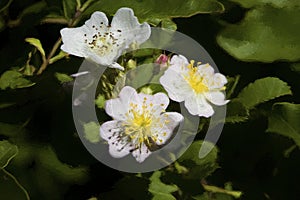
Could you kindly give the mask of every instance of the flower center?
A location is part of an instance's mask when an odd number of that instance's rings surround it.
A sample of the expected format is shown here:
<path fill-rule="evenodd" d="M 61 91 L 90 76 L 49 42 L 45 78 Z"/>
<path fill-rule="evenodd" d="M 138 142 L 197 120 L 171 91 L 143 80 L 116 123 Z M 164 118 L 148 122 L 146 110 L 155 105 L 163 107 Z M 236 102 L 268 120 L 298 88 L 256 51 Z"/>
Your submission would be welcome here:
<path fill-rule="evenodd" d="M 186 80 L 193 89 L 197 94 L 205 92 L 209 91 L 208 90 L 208 88 L 204 82 L 203 83 L 204 78 L 198 73 L 197 68 L 198 67 L 194 67 L 194 62 L 192 59 L 190 63 L 187 67 L 189 71 L 188 70 L 188 74 L 185 78 Z"/>
<path fill-rule="evenodd" d="M 134 117 L 132 120 L 132 124 L 137 127 L 146 128 L 150 126 L 152 122 L 152 118 L 151 115 L 148 114 L 148 112 L 142 113 L 141 114 L 138 112 L 134 110 L 132 110 L 132 113 Z"/>
<path fill-rule="evenodd" d="M 118 46 L 119 48 L 119 42 L 117 38 L 121 36 L 121 30 L 118 30 L 118 34 L 116 38 L 116 35 L 117 33 L 112 32 L 108 30 L 102 33 L 95 27 L 97 26 L 93 26 L 97 33 L 96 33 L 93 35 L 91 40 L 85 39 L 85 43 L 96 53 L 101 56 L 105 56 L 107 54 L 112 53 Z M 100 27 L 104 26 L 103 23 Z M 86 33 L 84 36 L 87 37 Z"/>
<path fill-rule="evenodd" d="M 157 126 L 162 127 L 167 123 L 166 119 L 164 123 L 161 122 L 159 118 L 154 115 L 155 110 L 152 103 L 148 104 L 146 103 L 147 97 L 145 97 L 142 105 L 141 108 L 138 108 L 138 105 L 133 103 L 130 104 L 130 108 L 127 114 L 126 113 L 127 118 L 128 119 L 121 124 L 124 128 L 124 130 L 125 136 L 129 136 L 130 140 L 134 143 L 135 143 L 136 148 L 140 148 L 143 143 L 149 146 L 153 140 L 155 142 L 160 139 L 158 139 L 158 133 L 152 131 L 152 128 Z"/>

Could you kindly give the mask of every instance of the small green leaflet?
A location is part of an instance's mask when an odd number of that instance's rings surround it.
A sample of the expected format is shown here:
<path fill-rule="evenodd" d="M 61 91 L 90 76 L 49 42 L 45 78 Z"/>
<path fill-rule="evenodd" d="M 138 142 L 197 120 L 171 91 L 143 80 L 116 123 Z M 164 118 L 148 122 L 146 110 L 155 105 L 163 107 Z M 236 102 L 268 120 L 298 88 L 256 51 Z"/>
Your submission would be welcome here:
<path fill-rule="evenodd" d="M 20 72 L 12 70 L 8 70 L 1 75 L 0 80 L 0 88 L 3 90 L 7 88 L 15 89 L 18 88 L 23 88 L 30 87 L 32 86 L 36 84 L 31 82 L 31 81 L 24 78 L 23 79 L 23 75 Z"/>
<path fill-rule="evenodd" d="M 17 146 L 12 144 L 9 142 L 5 140 L 4 141 L 0 141 L 0 169 L 2 169 L 6 167 L 9 163 L 11 159 L 12 159 L 17 155 L 18 151 L 18 150 Z"/>
<path fill-rule="evenodd" d="M 161 183 L 160 177 L 162 176 L 162 172 L 160 171 L 155 171 L 149 179 L 151 183 L 150 183 L 148 191 L 153 194 L 153 196 L 152 200 L 176 200 L 176 199 L 171 193 L 178 191 L 178 187 L 175 185 L 168 185 L 162 182 Z"/>
<path fill-rule="evenodd" d="M 84 131 L 84 136 L 88 141 L 92 143 L 96 143 L 100 141 L 100 128 L 99 124 L 98 124 L 95 122 L 90 122 L 88 123 L 87 123 L 83 125 Z"/>

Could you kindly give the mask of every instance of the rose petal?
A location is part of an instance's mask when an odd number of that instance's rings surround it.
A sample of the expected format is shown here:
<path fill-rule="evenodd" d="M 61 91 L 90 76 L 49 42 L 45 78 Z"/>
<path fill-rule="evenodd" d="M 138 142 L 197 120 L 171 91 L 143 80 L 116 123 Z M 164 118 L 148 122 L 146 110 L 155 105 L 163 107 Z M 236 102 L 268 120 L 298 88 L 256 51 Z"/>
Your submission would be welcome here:
<path fill-rule="evenodd" d="M 112 20 L 111 27 L 112 25 L 112 31 L 116 33 L 118 37 L 123 39 L 124 40 L 126 44 L 126 48 L 128 48 L 133 42 L 142 43 L 144 42 L 150 37 L 151 31 L 149 24 L 145 23 L 140 24 L 138 21 L 137 17 L 134 16 L 134 13 L 132 9 L 128 8 L 120 8 L 115 14 Z"/>
<path fill-rule="evenodd" d="M 171 99 L 177 102 L 181 102 L 185 100 L 191 94 L 192 90 L 188 83 L 184 79 L 179 73 L 170 68 L 166 70 L 163 76 L 161 76 L 160 81 L 160 82 L 166 91 L 167 91 L 170 98 Z"/>
<path fill-rule="evenodd" d="M 191 98 L 186 99 L 185 104 L 184 104 L 187 109 L 188 110 L 190 114 L 195 115 L 201 116 L 208 117 L 212 116 L 214 113 L 214 111 L 211 105 L 209 104 L 208 104 L 203 95 L 193 95 L 189 97 Z"/>
<path fill-rule="evenodd" d="M 225 96 L 222 92 L 218 91 L 211 91 L 213 92 L 208 92 L 204 94 L 206 98 L 207 99 L 212 103 L 216 105 L 221 106 L 226 104 L 230 101 L 229 100 L 225 100 Z"/>
<path fill-rule="evenodd" d="M 151 152 L 145 144 L 143 144 L 142 143 L 141 148 L 137 149 L 132 152 L 133 157 L 138 161 L 136 162 L 142 163 L 151 153 Z"/>

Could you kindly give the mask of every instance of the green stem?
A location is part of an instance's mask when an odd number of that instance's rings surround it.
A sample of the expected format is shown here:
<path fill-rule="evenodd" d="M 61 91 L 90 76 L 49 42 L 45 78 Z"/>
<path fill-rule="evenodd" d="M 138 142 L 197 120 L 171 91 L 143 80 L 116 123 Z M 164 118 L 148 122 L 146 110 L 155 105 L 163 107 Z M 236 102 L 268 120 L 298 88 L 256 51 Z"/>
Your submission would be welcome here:
<path fill-rule="evenodd" d="M 76 0 L 77 5 L 76 8 L 78 11 L 81 7 L 81 0 Z"/>
<path fill-rule="evenodd" d="M 87 1 L 78 9 L 79 6 L 81 6 L 80 0 L 76 0 L 77 2 L 77 11 L 75 14 L 74 18 L 69 22 L 64 19 L 60 18 L 54 19 L 46 19 L 42 22 L 47 23 L 55 23 L 68 24 L 69 27 L 73 27 L 77 25 L 77 24 L 80 20 L 81 13 L 95 0 L 89 0 Z M 50 59 L 53 57 L 57 50 L 60 46 L 62 41 L 61 36 L 54 45 L 46 60 L 44 61 L 43 62 L 37 73 L 37 75 L 40 75 L 47 67 L 50 63 Z"/>
<path fill-rule="evenodd" d="M 48 65 L 50 60 L 54 55 L 57 50 L 60 46 L 62 41 L 61 36 L 54 45 L 46 60 L 43 63 L 39 69 L 37 73 L 39 75 L 46 69 Z"/>
<path fill-rule="evenodd" d="M 96 0 L 88 0 L 88 2 L 87 0 L 79 10 L 81 12 L 82 12 L 94 1 Z"/>
<path fill-rule="evenodd" d="M 64 18 L 46 18 L 42 20 L 41 23 L 49 23 L 62 24 L 67 25 L 68 24 L 68 20 Z"/>
<path fill-rule="evenodd" d="M 227 94 L 227 98 L 229 99 L 233 93 L 239 81 L 240 77 L 240 75 L 237 75 L 235 79 L 234 83 L 230 90 Z"/>
<path fill-rule="evenodd" d="M 23 191 L 25 195 L 27 200 L 31 200 L 30 199 L 28 192 L 26 190 L 19 182 L 13 175 L 4 169 L 1 170 L 8 176 L 13 179 L 13 180 L 19 188 Z"/>
<path fill-rule="evenodd" d="M 7 9 L 13 1 L 14 0 L 9 0 L 7 4 L 3 7 L 0 9 L 0 13 Z"/>

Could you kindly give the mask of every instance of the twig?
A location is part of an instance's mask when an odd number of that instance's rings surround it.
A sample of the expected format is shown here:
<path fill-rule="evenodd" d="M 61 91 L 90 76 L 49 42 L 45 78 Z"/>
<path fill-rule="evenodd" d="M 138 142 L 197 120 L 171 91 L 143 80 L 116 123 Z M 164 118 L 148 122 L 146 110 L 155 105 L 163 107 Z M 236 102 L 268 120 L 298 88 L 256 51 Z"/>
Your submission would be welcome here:
<path fill-rule="evenodd" d="M 62 41 L 61 36 L 56 42 L 53 47 L 47 58 L 43 63 L 39 69 L 37 73 L 39 75 L 46 69 L 48 65 L 51 58 L 53 57 L 57 50 L 59 48 Z"/>
<path fill-rule="evenodd" d="M 28 192 L 26 190 L 13 175 L 4 169 L 2 169 L 3 172 L 11 178 L 13 179 L 13 180 L 19 188 L 23 191 L 25 195 L 27 200 L 31 200 L 30 199 Z"/>

